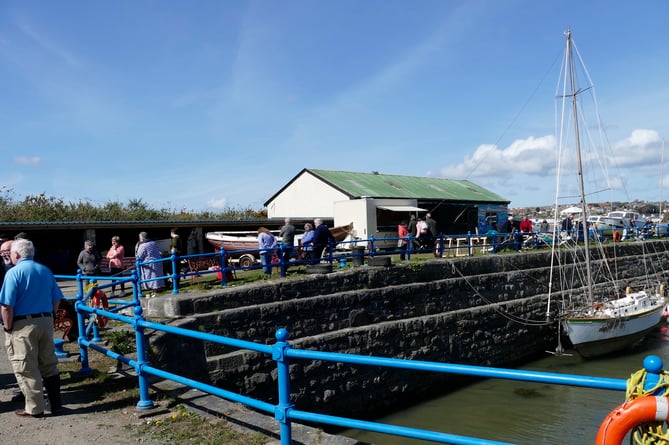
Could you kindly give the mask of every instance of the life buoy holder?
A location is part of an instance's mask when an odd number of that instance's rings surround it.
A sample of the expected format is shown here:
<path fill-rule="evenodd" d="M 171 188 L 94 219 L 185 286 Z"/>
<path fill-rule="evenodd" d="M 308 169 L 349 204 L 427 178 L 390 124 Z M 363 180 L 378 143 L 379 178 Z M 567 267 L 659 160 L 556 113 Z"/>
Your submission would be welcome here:
<path fill-rule="evenodd" d="M 626 434 L 632 429 L 641 424 L 656 421 L 665 421 L 669 420 L 669 399 L 666 397 L 654 396 L 648 396 L 631 400 L 620 405 L 610 412 L 601 424 L 596 437 L 595 445 L 621 445 Z"/>
<path fill-rule="evenodd" d="M 613 233 L 613 241 L 616 242 L 621 242 L 622 240 L 622 235 L 620 231 L 616 230 Z"/>
<path fill-rule="evenodd" d="M 94 293 L 92 297 L 92 307 L 107 310 L 109 309 L 108 299 L 106 294 L 101 290 L 97 289 Z M 102 315 L 96 314 L 94 319 L 96 324 L 100 327 L 105 327 L 108 322 L 108 318 Z"/>

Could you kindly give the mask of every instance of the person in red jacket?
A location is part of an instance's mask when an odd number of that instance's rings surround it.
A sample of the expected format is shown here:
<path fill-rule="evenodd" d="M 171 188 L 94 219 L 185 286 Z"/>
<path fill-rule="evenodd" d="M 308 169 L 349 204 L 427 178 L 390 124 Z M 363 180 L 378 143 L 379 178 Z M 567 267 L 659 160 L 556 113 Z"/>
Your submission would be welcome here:
<path fill-rule="evenodd" d="M 528 216 L 524 215 L 520 223 L 519 230 L 524 233 L 532 233 L 533 231 L 532 223 Z"/>

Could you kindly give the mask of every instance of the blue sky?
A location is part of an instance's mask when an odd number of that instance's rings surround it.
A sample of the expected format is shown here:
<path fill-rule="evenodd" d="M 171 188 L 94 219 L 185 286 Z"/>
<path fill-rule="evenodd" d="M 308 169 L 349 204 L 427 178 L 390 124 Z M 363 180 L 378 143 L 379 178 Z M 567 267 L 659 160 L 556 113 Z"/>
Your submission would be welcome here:
<path fill-rule="evenodd" d="M 669 133 L 669 35 L 666 30 L 669 2 L 658 0 L 636 2 L 584 1 L 395 1 L 391 0 L 285 1 L 24 1 L 0 1 L 0 187 L 12 190 L 13 198 L 42 193 L 69 201 L 86 200 L 96 204 L 140 198 L 154 208 L 216 210 L 228 206 L 258 208 L 303 168 L 312 168 L 468 179 L 509 199 L 513 207 L 551 204 L 554 200 L 554 95 L 568 25 L 594 82 L 609 142 L 622 158 L 619 166 L 625 185 L 619 200 L 664 200 L 662 142 Z"/>

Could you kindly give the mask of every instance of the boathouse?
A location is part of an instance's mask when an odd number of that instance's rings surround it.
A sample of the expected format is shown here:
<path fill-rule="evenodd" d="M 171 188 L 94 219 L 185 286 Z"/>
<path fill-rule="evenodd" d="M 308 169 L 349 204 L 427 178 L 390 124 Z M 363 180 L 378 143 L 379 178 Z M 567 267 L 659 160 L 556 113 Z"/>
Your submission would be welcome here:
<path fill-rule="evenodd" d="M 422 217 L 429 211 L 437 223 L 438 230 L 444 234 L 483 233 L 496 228 L 496 222 L 506 220 L 510 201 L 467 180 L 382 174 L 378 172 L 366 173 L 305 168 L 265 202 L 269 218 L 333 218 L 335 225 L 344 225 L 354 221 L 354 230 L 358 238 L 367 239 L 371 234 L 380 239 L 387 233 L 395 237 L 397 224 L 415 214 Z"/>

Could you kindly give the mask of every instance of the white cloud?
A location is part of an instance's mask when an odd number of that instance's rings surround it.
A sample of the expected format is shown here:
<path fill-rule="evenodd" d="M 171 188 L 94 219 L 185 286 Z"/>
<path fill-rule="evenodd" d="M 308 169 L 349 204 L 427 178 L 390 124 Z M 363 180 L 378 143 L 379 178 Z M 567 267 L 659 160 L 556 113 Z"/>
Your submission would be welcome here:
<path fill-rule="evenodd" d="M 227 198 L 220 198 L 216 199 L 211 199 L 207 201 L 207 205 L 212 208 L 217 209 L 224 209 L 226 206 L 228 201 Z"/>
<path fill-rule="evenodd" d="M 637 166 L 646 164 L 657 165 L 661 160 L 662 139 L 657 131 L 646 129 L 637 129 L 632 131 L 630 136 L 612 145 L 612 149 L 615 156 L 615 161 L 618 166 L 623 167 Z"/>
<path fill-rule="evenodd" d="M 516 176 L 520 174 L 537 175 L 544 175 L 555 167 L 555 152 L 556 142 L 554 136 L 544 136 L 538 138 L 532 137 L 515 141 L 506 148 L 501 149 L 495 145 L 489 144 L 480 145 L 471 157 L 467 155 L 462 163 L 442 168 L 440 172 L 443 176 L 451 178 L 465 178 L 489 176 L 503 177 L 508 176 Z"/>
<path fill-rule="evenodd" d="M 41 158 L 37 156 L 28 157 L 24 156 L 18 156 L 14 158 L 15 163 L 22 165 L 31 165 L 36 166 L 41 164 Z"/>

